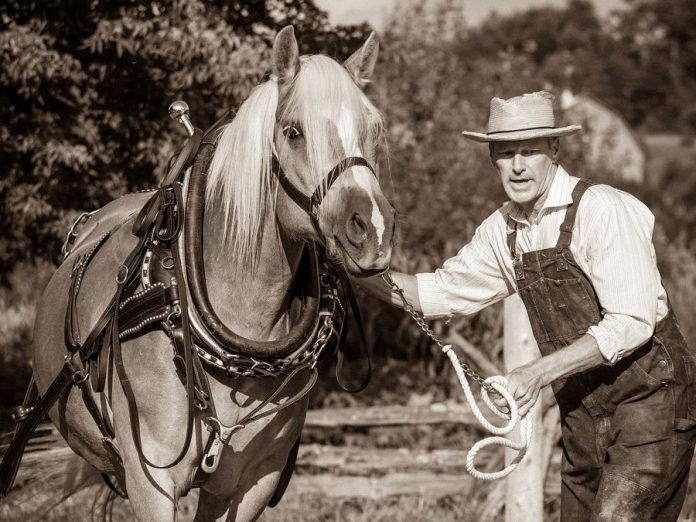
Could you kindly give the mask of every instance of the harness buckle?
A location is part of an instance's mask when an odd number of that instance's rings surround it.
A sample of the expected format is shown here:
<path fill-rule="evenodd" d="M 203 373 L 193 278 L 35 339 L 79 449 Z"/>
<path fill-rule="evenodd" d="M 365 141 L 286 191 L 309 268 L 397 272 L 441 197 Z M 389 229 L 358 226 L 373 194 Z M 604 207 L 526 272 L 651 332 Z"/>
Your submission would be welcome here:
<path fill-rule="evenodd" d="M 12 420 L 16 425 L 27 419 L 32 412 L 36 409 L 38 403 L 31 403 L 33 404 L 19 406 L 13 409 L 11 415 Z"/>
<path fill-rule="evenodd" d="M 208 424 L 208 430 L 213 432 L 207 448 L 203 456 L 200 467 L 204 473 L 211 474 L 215 472 L 219 465 L 221 455 L 225 445 L 229 442 L 231 436 L 235 431 L 244 427 L 241 423 L 230 427 L 226 426 L 218 419 L 213 416 L 208 419 L 212 424 Z"/>
<path fill-rule="evenodd" d="M 175 326 L 173 319 L 181 317 L 181 309 L 180 304 L 176 303 L 171 306 L 171 310 L 166 319 L 165 318 L 165 323 L 171 327 Z"/>
<path fill-rule="evenodd" d="M 164 208 L 176 205 L 176 199 L 174 189 L 171 185 L 164 187 L 163 197 L 162 208 Z"/>
<path fill-rule="evenodd" d="M 206 411 L 209 406 L 209 396 L 205 392 L 201 390 L 197 387 L 194 387 L 195 401 L 195 406 L 201 411 Z"/>
<path fill-rule="evenodd" d="M 80 386 L 84 384 L 90 376 L 89 371 L 83 372 L 79 365 L 78 365 L 72 355 L 66 355 L 64 358 L 65 363 L 70 372 L 70 378 L 74 385 Z"/>
<path fill-rule="evenodd" d="M 125 284 L 129 274 L 129 270 L 127 266 L 125 265 L 121 265 L 118 270 L 116 278 L 117 285 L 121 285 Z"/>

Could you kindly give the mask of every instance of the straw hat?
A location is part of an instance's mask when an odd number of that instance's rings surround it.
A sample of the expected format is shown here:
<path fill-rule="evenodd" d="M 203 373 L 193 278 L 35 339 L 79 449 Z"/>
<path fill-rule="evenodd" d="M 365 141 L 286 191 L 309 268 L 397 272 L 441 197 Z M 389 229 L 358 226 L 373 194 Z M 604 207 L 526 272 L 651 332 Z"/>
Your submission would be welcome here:
<path fill-rule="evenodd" d="M 569 135 L 582 130 L 581 125 L 572 125 L 564 127 L 556 127 L 553 109 L 554 94 L 543 91 L 525 94 L 505 100 L 495 97 L 491 101 L 487 132 L 483 133 L 465 131 L 461 133 L 467 138 L 479 142 L 508 141 L 517 141 L 545 137 L 557 137 Z"/>

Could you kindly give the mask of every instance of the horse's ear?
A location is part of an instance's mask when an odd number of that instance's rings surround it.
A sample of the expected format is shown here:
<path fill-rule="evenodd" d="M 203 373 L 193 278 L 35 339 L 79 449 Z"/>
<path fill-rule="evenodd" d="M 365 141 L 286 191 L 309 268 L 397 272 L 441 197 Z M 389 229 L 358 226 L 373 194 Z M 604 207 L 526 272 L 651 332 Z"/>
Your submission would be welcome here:
<path fill-rule="evenodd" d="M 283 83 L 292 80 L 299 70 L 300 66 L 298 45 L 294 34 L 294 30 L 292 26 L 287 26 L 277 33 L 274 43 L 272 54 L 272 71 L 280 83 Z"/>
<path fill-rule="evenodd" d="M 379 43 L 375 32 L 372 32 L 362 46 L 356 51 L 344 62 L 344 66 L 348 71 L 359 86 L 363 88 L 369 83 L 377 61 L 379 47 Z"/>

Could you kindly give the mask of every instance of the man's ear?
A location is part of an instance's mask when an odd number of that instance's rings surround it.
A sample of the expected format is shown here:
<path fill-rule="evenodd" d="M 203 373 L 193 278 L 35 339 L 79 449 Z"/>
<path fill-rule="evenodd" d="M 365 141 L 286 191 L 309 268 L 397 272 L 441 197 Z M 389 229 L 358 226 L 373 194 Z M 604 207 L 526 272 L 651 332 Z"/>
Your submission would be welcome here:
<path fill-rule="evenodd" d="M 495 153 L 495 142 L 491 141 L 492 142 L 488 142 L 489 153 L 489 157 L 492 164 L 495 166 L 494 151 Z"/>
<path fill-rule="evenodd" d="M 277 33 L 274 43 L 272 53 L 272 71 L 278 80 L 279 84 L 287 83 L 293 79 L 299 70 L 300 66 L 298 45 L 294 34 L 294 30 L 292 26 L 287 26 Z"/>
<path fill-rule="evenodd" d="M 558 137 L 554 137 L 550 139 L 550 147 L 553 161 L 557 163 L 560 155 L 560 138 Z"/>
<path fill-rule="evenodd" d="M 377 60 L 379 48 L 379 44 L 376 33 L 372 32 L 363 45 L 348 58 L 344 63 L 344 67 L 346 68 L 357 85 L 363 88 L 369 83 Z"/>

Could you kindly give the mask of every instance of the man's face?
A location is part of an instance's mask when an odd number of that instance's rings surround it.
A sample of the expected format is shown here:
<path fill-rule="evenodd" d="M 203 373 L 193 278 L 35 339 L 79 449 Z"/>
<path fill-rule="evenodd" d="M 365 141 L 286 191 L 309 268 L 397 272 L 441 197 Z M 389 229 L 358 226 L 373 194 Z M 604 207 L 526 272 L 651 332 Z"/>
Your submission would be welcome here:
<path fill-rule="evenodd" d="M 537 138 L 522 141 L 500 142 L 492 142 L 491 153 L 491 160 L 499 172 L 504 189 L 509 198 L 520 205 L 527 211 L 531 211 L 539 200 L 543 201 L 552 181 L 553 165 L 558 156 L 559 148 L 559 138 Z"/>

